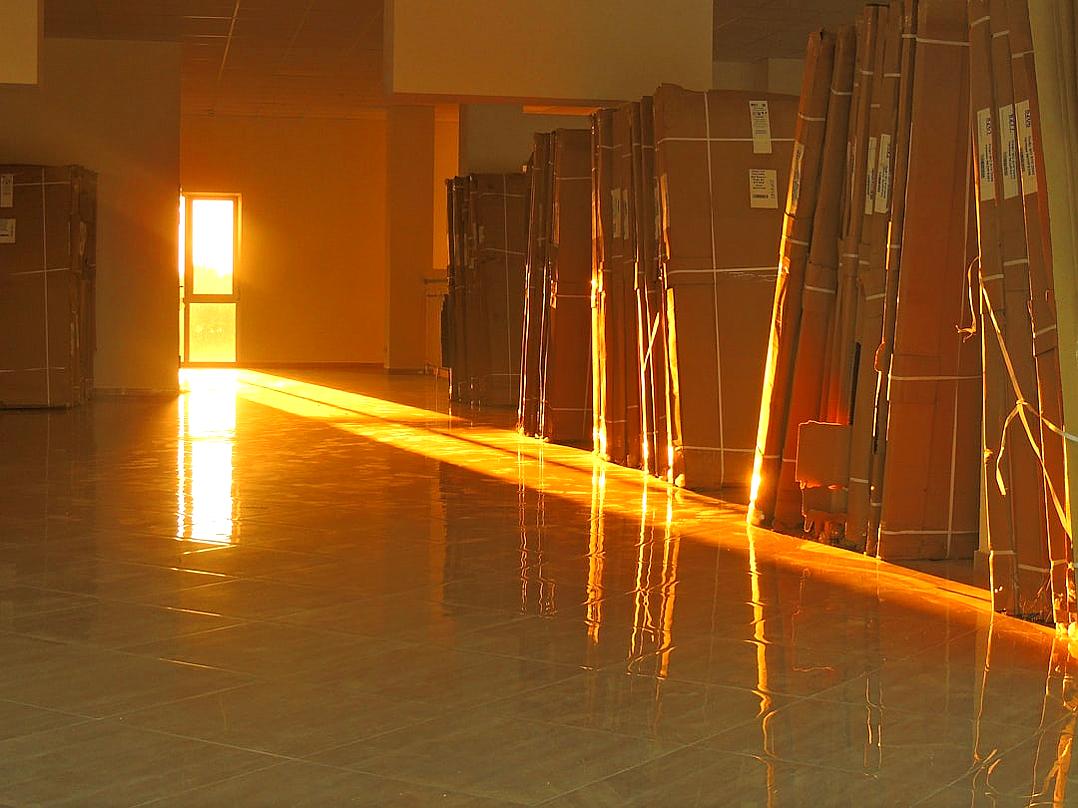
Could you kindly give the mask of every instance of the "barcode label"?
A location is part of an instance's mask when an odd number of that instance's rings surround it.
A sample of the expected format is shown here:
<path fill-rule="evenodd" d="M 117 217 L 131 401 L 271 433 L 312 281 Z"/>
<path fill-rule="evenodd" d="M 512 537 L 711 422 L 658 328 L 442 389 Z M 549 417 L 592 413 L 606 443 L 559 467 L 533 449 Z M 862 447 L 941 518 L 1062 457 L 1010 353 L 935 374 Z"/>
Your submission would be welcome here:
<path fill-rule="evenodd" d="M 16 219 L 11 218 L 0 219 L 0 244 L 12 244 L 16 243 Z"/>
<path fill-rule="evenodd" d="M 14 178 L 14 174 L 2 174 L 0 177 L 0 208 L 9 208 L 13 207 L 13 198 Z"/>
<path fill-rule="evenodd" d="M 979 194 L 980 201 L 990 201 L 996 199 L 995 182 L 992 114 L 990 109 L 982 109 L 977 112 L 976 138 L 977 142 L 977 157 L 980 189 Z"/>
<path fill-rule="evenodd" d="M 892 179 L 892 161 L 891 136 L 887 134 L 880 134 L 875 201 L 875 212 L 880 213 L 886 213 L 890 207 L 890 203 Z"/>
<path fill-rule="evenodd" d="M 1038 191 L 1038 184 L 1034 146 L 1034 139 L 1032 113 L 1029 100 L 1023 100 L 1016 105 L 1016 122 L 1018 130 L 1018 143 L 1023 195 L 1029 195 Z"/>
<path fill-rule="evenodd" d="M 753 147 L 753 153 L 758 154 L 772 154 L 772 141 L 768 101 L 749 101 Z"/>
<path fill-rule="evenodd" d="M 864 213 L 868 215 L 873 213 L 875 208 L 876 179 L 877 157 L 877 137 L 869 137 L 865 189 L 865 194 Z"/>
<path fill-rule="evenodd" d="M 750 169 L 749 173 L 750 193 L 750 207 L 756 209 L 778 209 L 777 182 L 777 171 L 769 169 Z"/>

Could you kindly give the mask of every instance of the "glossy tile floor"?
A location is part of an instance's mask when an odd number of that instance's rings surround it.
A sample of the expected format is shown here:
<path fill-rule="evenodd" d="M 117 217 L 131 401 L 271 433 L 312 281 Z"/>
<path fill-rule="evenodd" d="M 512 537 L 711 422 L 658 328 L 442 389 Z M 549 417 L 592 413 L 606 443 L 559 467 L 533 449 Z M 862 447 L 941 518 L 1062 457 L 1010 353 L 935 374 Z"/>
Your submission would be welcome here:
<path fill-rule="evenodd" d="M 1078 802 L 1070 766 L 1078 698 L 1069 648 L 1050 631 L 990 615 L 983 592 L 745 527 L 741 510 L 666 488 L 577 452 L 522 439 L 507 429 L 507 416 L 448 415 L 444 386 L 430 379 L 354 373 L 297 376 L 201 371 L 187 374 L 190 391 L 178 400 L 104 399 L 73 413 L 0 413 L 0 805 L 425 805 L 692 806 L 1060 805 Z"/>

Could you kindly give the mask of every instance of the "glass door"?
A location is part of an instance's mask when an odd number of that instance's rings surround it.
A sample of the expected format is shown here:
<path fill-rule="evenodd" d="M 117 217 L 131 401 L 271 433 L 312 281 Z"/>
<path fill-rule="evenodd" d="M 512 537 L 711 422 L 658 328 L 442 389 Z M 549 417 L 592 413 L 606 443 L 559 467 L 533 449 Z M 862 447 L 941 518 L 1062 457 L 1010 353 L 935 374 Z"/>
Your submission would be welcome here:
<path fill-rule="evenodd" d="M 183 232 L 184 254 L 181 284 L 181 360 L 184 365 L 226 365 L 235 363 L 237 356 L 236 330 L 238 294 L 236 279 L 236 270 L 240 239 L 239 223 L 240 199 L 238 195 L 208 194 L 186 194 L 181 199 L 181 228 Z"/>

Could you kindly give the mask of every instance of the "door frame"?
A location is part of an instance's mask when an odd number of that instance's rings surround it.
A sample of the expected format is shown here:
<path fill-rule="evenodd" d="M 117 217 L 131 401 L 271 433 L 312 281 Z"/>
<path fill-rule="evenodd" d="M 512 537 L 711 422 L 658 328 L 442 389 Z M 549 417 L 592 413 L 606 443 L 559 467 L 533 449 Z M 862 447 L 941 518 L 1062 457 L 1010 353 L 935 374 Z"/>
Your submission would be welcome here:
<path fill-rule="evenodd" d="M 242 203 L 240 193 L 196 192 L 180 191 L 184 207 L 184 270 L 181 302 L 183 314 L 183 330 L 180 361 L 180 367 L 237 367 L 240 352 L 240 279 L 241 257 Z M 228 295 L 194 294 L 193 289 L 193 279 L 192 236 L 193 228 L 192 205 L 195 200 L 231 200 L 233 204 L 233 260 L 232 293 Z M 190 303 L 231 303 L 235 305 L 235 336 L 236 361 L 231 362 L 196 362 L 190 360 Z"/>

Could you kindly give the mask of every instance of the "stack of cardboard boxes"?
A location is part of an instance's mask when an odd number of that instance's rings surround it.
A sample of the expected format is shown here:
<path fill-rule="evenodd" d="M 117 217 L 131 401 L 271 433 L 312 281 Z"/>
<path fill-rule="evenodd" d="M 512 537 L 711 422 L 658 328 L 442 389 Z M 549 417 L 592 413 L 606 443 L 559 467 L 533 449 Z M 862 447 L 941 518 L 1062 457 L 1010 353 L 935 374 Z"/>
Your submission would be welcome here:
<path fill-rule="evenodd" d="M 591 206 L 592 177 L 590 135 L 586 130 L 562 130 L 538 136 L 528 171 L 532 178 L 527 269 L 527 304 L 519 424 L 524 433 L 567 445 L 592 447 L 593 419 L 591 372 L 592 313 L 591 308 L 592 235 Z"/>
<path fill-rule="evenodd" d="M 1038 49 L 1025 0 L 893 0 L 889 5 L 868 5 L 853 31 L 821 32 L 810 39 L 782 261 L 760 417 L 752 520 L 784 530 L 808 530 L 886 559 L 972 558 L 979 545 L 986 550 L 992 595 L 998 610 L 1068 624 L 1076 617 L 1067 478 L 1066 371 L 1076 354 L 1062 351 L 1054 285 L 1075 271 L 1052 256 L 1051 201 L 1056 193 L 1066 195 L 1074 172 L 1048 173 L 1036 71 Z M 816 207 L 811 222 L 802 216 L 806 201 Z M 831 215 L 838 197 L 842 216 Z"/>
<path fill-rule="evenodd" d="M 93 388 L 96 174 L 77 166 L 0 165 L 0 407 L 73 407 L 88 399 Z"/>
<path fill-rule="evenodd" d="M 448 328 L 444 349 L 451 372 L 452 399 L 472 405 L 515 407 L 518 403 L 523 319 L 527 205 L 527 179 L 524 174 L 476 174 L 447 181 L 447 193 L 450 234 L 449 292 L 446 309 Z"/>

